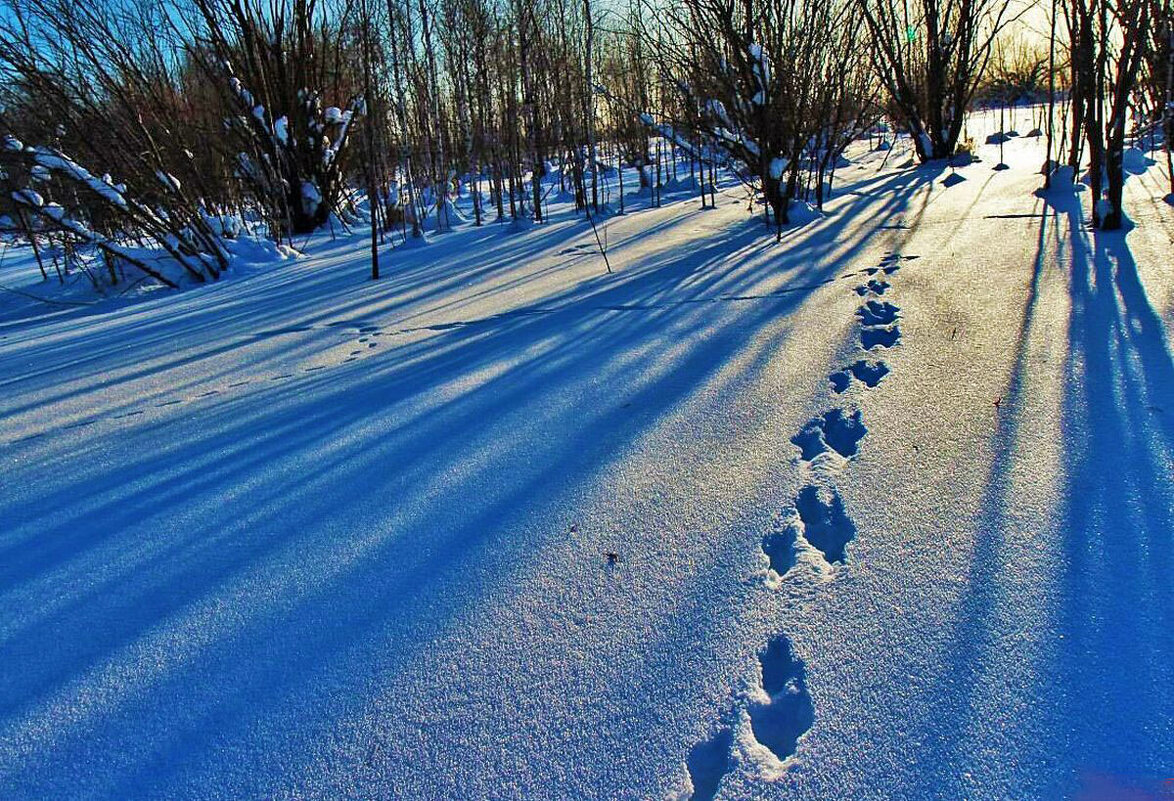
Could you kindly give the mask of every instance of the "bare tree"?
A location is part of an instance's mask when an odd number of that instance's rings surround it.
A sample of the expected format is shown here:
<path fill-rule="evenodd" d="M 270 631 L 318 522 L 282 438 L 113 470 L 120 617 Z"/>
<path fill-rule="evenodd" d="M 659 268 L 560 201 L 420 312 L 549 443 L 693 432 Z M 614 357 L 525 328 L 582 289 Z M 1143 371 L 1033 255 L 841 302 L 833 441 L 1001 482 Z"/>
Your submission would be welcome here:
<path fill-rule="evenodd" d="M 964 116 L 986 68 L 996 36 L 1012 17 L 1007 0 L 857 0 L 857 6 L 869 29 L 873 46 L 869 49 L 876 76 L 888 94 L 894 114 L 912 136 L 917 155 L 922 162 L 953 155 L 963 126 Z"/>
<path fill-rule="evenodd" d="M 853 67 L 862 59 L 860 28 L 849 17 L 851 6 L 831 0 L 796 0 L 785 5 L 761 0 L 685 0 L 683 6 L 666 11 L 671 33 L 656 50 L 663 70 L 675 75 L 676 98 L 660 119 L 645 107 L 640 118 L 673 147 L 698 156 L 706 149 L 722 151 L 731 165 L 740 165 L 744 180 L 761 190 L 767 207 L 779 228 L 788 221 L 788 203 L 799 191 L 801 175 L 806 170 L 819 176 L 818 200 L 822 200 L 822 176 L 856 134 L 872 107 L 866 73 Z"/>
<path fill-rule="evenodd" d="M 1123 223 L 1124 149 L 1131 96 L 1145 56 L 1150 21 L 1144 0 L 1068 0 L 1066 8 L 1070 35 L 1070 48 L 1074 79 L 1072 93 L 1076 130 L 1082 133 L 1088 149 L 1093 224 L 1104 229 L 1118 229 Z M 1108 206 L 1102 210 L 1102 198 Z"/>
<path fill-rule="evenodd" d="M 26 215 L 39 219 L 41 224 L 127 261 L 133 260 L 119 240 L 149 237 L 197 282 L 217 278 L 229 261 L 207 199 L 214 186 L 193 167 L 195 142 L 184 124 L 195 116 L 182 91 L 182 64 L 176 45 L 159 34 L 161 19 L 115 6 L 99 11 L 78 0 L 29 0 L 9 6 L 9 16 L 0 26 L 0 64 L 13 79 L 7 113 L 0 123 L 8 137 L 2 158 L 13 187 L 8 194 Z M 43 183 L 50 202 L 37 202 L 42 193 L 17 176 Z"/>
<path fill-rule="evenodd" d="M 186 15 L 181 23 L 196 34 L 189 53 L 222 96 L 230 112 L 225 133 L 238 161 L 237 173 L 274 220 L 284 220 L 288 233 L 306 233 L 323 224 L 331 213 L 340 210 L 348 164 L 351 129 L 365 108 L 360 89 L 363 76 L 348 66 L 362 62 L 347 53 L 347 36 L 356 10 L 349 0 L 327 11 L 314 0 L 191 0 L 196 13 Z"/>

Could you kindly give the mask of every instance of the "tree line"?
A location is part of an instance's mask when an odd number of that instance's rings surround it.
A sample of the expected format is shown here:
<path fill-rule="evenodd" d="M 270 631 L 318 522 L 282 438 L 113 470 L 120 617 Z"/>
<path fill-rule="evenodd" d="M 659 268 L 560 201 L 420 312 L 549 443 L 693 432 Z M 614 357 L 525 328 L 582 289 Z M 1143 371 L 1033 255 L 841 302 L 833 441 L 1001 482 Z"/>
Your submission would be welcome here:
<path fill-rule="evenodd" d="M 125 261 L 150 272 L 141 248 L 161 248 L 195 280 L 214 280 L 230 261 L 224 242 L 250 223 L 279 243 L 322 227 L 370 220 L 374 255 L 384 235 L 416 236 L 451 226 L 458 196 L 470 194 L 473 221 L 543 222 L 552 193 L 569 198 L 587 216 L 624 207 L 622 174 L 634 172 L 655 201 L 667 181 L 691 182 L 704 204 L 712 201 L 717 170 L 731 171 L 762 197 L 764 214 L 781 230 L 796 199 L 822 205 L 847 144 L 883 122 L 908 133 L 920 161 L 954 158 L 975 96 L 1025 81 L 1048 108 L 1046 182 L 1063 163 L 1075 169 L 1088 162 L 1094 222 L 1105 229 L 1120 226 L 1125 141 L 1141 129 L 1169 144 L 1174 128 L 1171 0 L 1046 0 L 1049 36 L 1008 59 L 1001 34 L 1023 10 L 1006 0 L 629 0 L 627 7 L 588 0 L 118 0 L 98 6 L 86 0 L 0 0 L 0 204 L 13 228 L 100 251 L 110 268 Z"/>

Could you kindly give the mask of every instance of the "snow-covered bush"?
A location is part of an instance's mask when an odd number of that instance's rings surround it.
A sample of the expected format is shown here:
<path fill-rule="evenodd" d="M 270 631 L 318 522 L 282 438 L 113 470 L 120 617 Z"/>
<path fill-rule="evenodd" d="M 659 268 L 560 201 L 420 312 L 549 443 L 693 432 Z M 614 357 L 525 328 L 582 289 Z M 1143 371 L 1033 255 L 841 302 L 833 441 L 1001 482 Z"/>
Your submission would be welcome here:
<path fill-rule="evenodd" d="M 65 153 L 53 147 L 27 145 L 8 133 L 0 150 L 4 207 L 10 208 L 31 240 L 37 232 L 58 237 L 69 246 L 85 245 L 101 253 L 108 260 L 126 264 L 168 286 L 177 286 L 176 279 L 165 267 L 148 264 L 142 255 L 144 242 L 149 242 L 192 279 L 200 282 L 218 278 L 229 259 L 218 234 L 212 230 L 200 208 L 193 214 L 180 200 L 169 210 L 149 204 L 122 183 L 116 183 L 109 175 L 97 176 Z M 182 188 L 174 176 L 164 175 L 170 191 L 178 196 Z M 110 272 L 113 281 L 117 274 L 112 268 Z"/>
<path fill-rule="evenodd" d="M 198 282 L 217 278 L 229 261 L 218 236 L 207 224 L 204 210 L 215 187 L 207 164 L 197 165 L 198 134 L 193 131 L 190 100 L 180 92 L 182 67 L 175 51 L 158 33 L 164 23 L 158 7 L 97 9 L 81 0 L 26 0 L 21 5 L 22 25 L 0 25 L 0 65 L 9 79 L 2 86 L 4 112 L 0 119 L 3 201 L 28 225 L 95 249 L 129 264 L 140 247 L 154 248 L 183 274 Z M 144 263 L 140 270 L 149 274 L 152 268 Z"/>
<path fill-rule="evenodd" d="M 314 230 L 325 222 L 331 213 L 341 213 L 340 201 L 345 187 L 345 157 L 353 124 L 366 112 L 362 96 L 354 97 L 345 110 L 333 106 L 323 109 L 318 92 L 305 89 L 297 91 L 294 109 L 271 110 L 265 107 L 233 72 L 231 62 L 223 64 L 229 94 L 241 113 L 225 119 L 226 134 L 238 151 L 236 176 L 246 185 L 251 196 L 269 211 L 277 229 L 288 229 L 287 233 L 303 233 Z"/>
<path fill-rule="evenodd" d="M 965 113 L 985 73 L 993 43 L 1003 28 L 1013 17 L 1008 0 L 978 0 L 956 5 L 947 0 L 914 0 L 900 5 L 887 0 L 856 0 L 856 6 L 868 28 L 871 41 L 866 53 L 885 92 L 890 116 L 901 123 L 911 137 L 920 161 L 951 157 L 962 131 Z"/>
<path fill-rule="evenodd" d="M 223 147 L 231 156 L 234 176 L 240 181 L 248 196 L 268 214 L 275 236 L 309 232 L 324 224 L 333 212 L 342 215 L 353 133 L 368 109 L 364 98 L 353 83 L 346 83 L 346 76 L 353 78 L 344 33 L 352 22 L 353 6 L 345 5 L 336 14 L 309 0 L 278 0 L 263 12 L 259 6 L 212 0 L 193 0 L 197 13 L 191 22 L 205 46 L 191 52 L 224 103 Z"/>
<path fill-rule="evenodd" d="M 682 97 L 670 115 L 655 115 L 642 108 L 638 116 L 646 127 L 687 150 L 698 142 L 725 152 L 760 189 L 779 226 L 788 221 L 788 202 L 800 194 L 800 171 L 808 171 L 816 188 L 815 202 L 821 202 L 826 173 L 835 168 L 846 145 L 876 119 L 861 47 L 860 26 L 848 19 L 844 5 L 828 0 L 803 0 L 783 6 L 766 0 L 752 0 L 743 4 L 727 4 L 718 0 L 686 0 L 683 12 L 671 18 L 682 45 L 661 57 L 666 67 L 678 76 L 675 85 Z"/>

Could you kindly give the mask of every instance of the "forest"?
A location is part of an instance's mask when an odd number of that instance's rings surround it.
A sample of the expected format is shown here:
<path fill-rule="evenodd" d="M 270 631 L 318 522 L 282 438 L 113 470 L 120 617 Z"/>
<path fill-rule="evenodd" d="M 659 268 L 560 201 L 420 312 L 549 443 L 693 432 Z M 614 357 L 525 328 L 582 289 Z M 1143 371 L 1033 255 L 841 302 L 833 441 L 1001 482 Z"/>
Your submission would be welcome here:
<path fill-rule="evenodd" d="M 626 7 L 589 0 L 182 0 L 93 4 L 84 0 L 6 0 L 0 39 L 3 210 L 6 229 L 34 245 L 60 243 L 64 258 L 99 282 L 115 282 L 128 265 L 163 283 L 215 280 L 230 264 L 223 242 L 244 233 L 283 243 L 322 227 L 371 221 L 372 275 L 384 244 L 446 231 L 455 198 L 470 196 L 474 223 L 541 224 L 552 192 L 572 195 L 581 214 L 624 213 L 623 173 L 631 170 L 656 198 L 666 182 L 690 181 L 703 206 L 712 201 L 717 169 L 731 169 L 755 196 L 779 235 L 795 202 L 821 207 L 849 143 L 873 135 L 881 148 L 889 131 L 909 135 L 918 160 L 965 159 L 975 146 L 966 133 L 966 114 L 978 105 L 1037 104 L 1048 144 L 1044 184 L 1066 167 L 1069 182 L 1087 158 L 1094 223 L 1109 230 L 1121 226 L 1125 136 L 1159 136 L 1170 159 L 1172 38 L 1169 0 L 1054 0 L 1050 8 L 999 0 L 632 0 Z M 169 256 L 162 267 L 143 248 Z"/>

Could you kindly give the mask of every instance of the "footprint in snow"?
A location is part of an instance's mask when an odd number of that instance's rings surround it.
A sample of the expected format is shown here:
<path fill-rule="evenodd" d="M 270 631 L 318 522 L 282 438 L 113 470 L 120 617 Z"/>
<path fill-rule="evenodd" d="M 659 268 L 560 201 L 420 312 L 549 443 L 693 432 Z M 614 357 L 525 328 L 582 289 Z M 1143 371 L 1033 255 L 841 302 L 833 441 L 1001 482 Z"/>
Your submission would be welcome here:
<path fill-rule="evenodd" d="M 876 387 L 880 382 L 891 370 L 884 361 L 871 362 L 864 360 L 857 360 L 849 369 L 854 377 L 870 388 Z"/>
<path fill-rule="evenodd" d="M 731 752 L 733 744 L 733 736 L 731 730 L 724 727 L 709 738 L 699 743 L 691 750 L 686 762 L 693 793 L 688 797 L 689 801 L 714 801 L 722 779 L 731 768 Z"/>
<path fill-rule="evenodd" d="M 899 307 L 886 301 L 868 300 L 865 304 L 857 309 L 856 314 L 859 318 L 863 326 L 886 326 L 896 322 L 899 317 Z"/>
<path fill-rule="evenodd" d="M 783 634 L 773 639 L 759 656 L 762 675 L 762 689 L 769 700 L 754 702 L 749 709 L 752 731 L 756 740 L 782 761 L 795 754 L 801 737 L 812 727 L 815 717 L 814 706 L 805 681 L 805 667 L 803 661 L 794 655 L 789 639 Z"/>
<path fill-rule="evenodd" d="M 854 287 L 854 291 L 862 297 L 870 293 L 877 295 L 883 295 L 886 290 L 891 287 L 890 283 L 882 278 L 878 279 L 869 279 L 868 283 Z"/>
<path fill-rule="evenodd" d="M 808 485 L 800 490 L 795 502 L 795 507 L 800 519 L 804 538 L 823 555 L 827 563 L 842 563 L 846 561 L 846 546 L 856 536 L 856 527 L 846 513 L 842 499 L 833 488 Z"/>
<path fill-rule="evenodd" d="M 892 348 L 900 341 L 900 331 L 897 325 L 886 327 L 861 328 L 861 345 L 864 350 L 871 350 L 876 347 Z"/>
<path fill-rule="evenodd" d="M 884 361 L 871 362 L 864 360 L 859 360 L 853 364 L 830 375 L 829 379 L 835 392 L 840 393 L 845 392 L 854 377 L 869 388 L 874 388 L 891 370 Z"/>
<path fill-rule="evenodd" d="M 797 526 L 792 520 L 785 520 L 778 519 L 774 529 L 763 537 L 761 545 L 762 550 L 768 558 L 770 570 L 779 576 L 784 576 L 797 562 Z"/>
<path fill-rule="evenodd" d="M 791 438 L 791 442 L 800 448 L 802 460 L 811 461 L 822 452 L 833 450 L 848 459 L 858 453 L 858 444 L 867 432 L 858 410 L 846 416 L 842 409 L 835 408 L 809 421 L 800 433 Z"/>
<path fill-rule="evenodd" d="M 917 255 L 903 255 L 895 254 L 888 254 L 880 260 L 880 264 L 883 271 L 886 275 L 890 275 L 898 271 L 901 268 L 899 262 L 903 260 L 915 260 L 921 257 Z"/>

